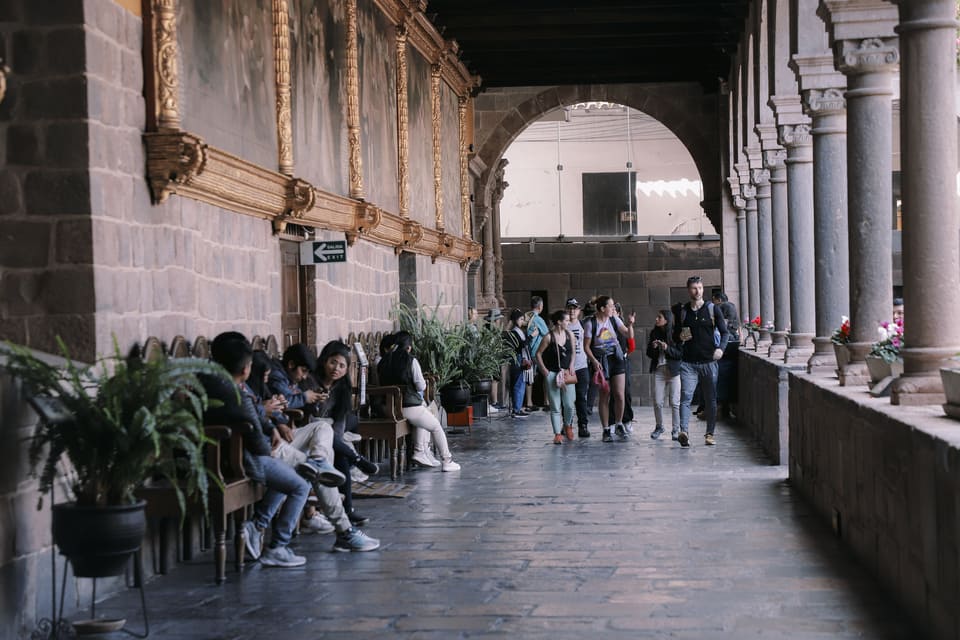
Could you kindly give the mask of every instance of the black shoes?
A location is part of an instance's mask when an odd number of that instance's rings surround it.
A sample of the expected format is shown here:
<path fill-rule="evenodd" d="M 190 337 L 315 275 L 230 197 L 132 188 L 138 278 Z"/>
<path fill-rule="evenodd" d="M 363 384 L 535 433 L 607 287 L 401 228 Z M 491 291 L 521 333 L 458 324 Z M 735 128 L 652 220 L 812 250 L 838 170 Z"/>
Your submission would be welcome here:
<path fill-rule="evenodd" d="M 359 527 L 365 526 L 369 521 L 369 517 L 362 515 L 354 510 L 352 510 L 347 514 L 350 521 L 354 526 Z"/>
<path fill-rule="evenodd" d="M 377 474 L 379 471 L 379 466 L 375 463 L 361 456 L 360 456 L 352 463 L 356 468 L 368 476 Z"/>
<path fill-rule="evenodd" d="M 678 440 L 682 448 L 683 447 L 689 447 L 689 434 L 685 431 L 681 431 L 678 437 Z"/>
<path fill-rule="evenodd" d="M 587 427 L 585 426 L 581 426 L 578 430 L 578 437 L 581 438 L 587 438 L 591 437 L 591 435 Z"/>
<path fill-rule="evenodd" d="M 613 442 L 613 438 L 611 434 L 611 430 L 608 428 L 603 429 L 602 442 L 609 443 Z"/>

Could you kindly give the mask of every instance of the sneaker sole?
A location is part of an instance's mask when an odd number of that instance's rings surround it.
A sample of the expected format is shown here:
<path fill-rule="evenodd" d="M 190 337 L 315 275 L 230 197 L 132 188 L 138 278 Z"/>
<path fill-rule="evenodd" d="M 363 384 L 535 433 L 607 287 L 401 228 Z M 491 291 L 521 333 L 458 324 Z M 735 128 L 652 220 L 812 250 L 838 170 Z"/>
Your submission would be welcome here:
<path fill-rule="evenodd" d="M 685 433 L 681 433 L 678 437 L 679 442 L 682 447 L 689 447 L 689 436 Z"/>
<path fill-rule="evenodd" d="M 350 548 L 340 547 L 334 544 L 332 551 L 338 553 L 363 552 L 367 552 L 376 550 L 380 548 L 380 544 L 376 544 L 378 545 L 372 547 L 356 548 Z"/>
<path fill-rule="evenodd" d="M 326 473 L 321 473 L 313 480 L 326 487 L 341 487 L 345 482 L 345 478 L 341 473 L 324 472 Z"/>
<path fill-rule="evenodd" d="M 283 563 L 272 561 L 265 561 L 261 558 L 260 563 L 261 565 L 266 567 L 283 568 L 295 568 L 303 566 L 306 564 L 306 561 L 293 563 Z"/>

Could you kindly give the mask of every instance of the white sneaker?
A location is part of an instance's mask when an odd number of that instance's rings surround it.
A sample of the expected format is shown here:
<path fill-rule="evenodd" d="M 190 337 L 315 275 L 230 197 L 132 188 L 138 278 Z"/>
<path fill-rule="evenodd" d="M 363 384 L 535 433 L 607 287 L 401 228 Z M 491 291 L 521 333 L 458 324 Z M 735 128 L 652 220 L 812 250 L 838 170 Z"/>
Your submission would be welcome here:
<path fill-rule="evenodd" d="M 263 548 L 263 542 L 264 534 L 262 530 L 258 529 L 252 521 L 246 521 L 244 524 L 245 540 L 246 551 L 252 560 L 256 560 L 260 558 Z"/>
<path fill-rule="evenodd" d="M 441 462 L 433 453 L 432 449 L 428 448 L 425 453 L 428 459 L 435 463 L 431 466 L 440 466 Z"/>
<path fill-rule="evenodd" d="M 286 546 L 281 547 L 267 548 L 260 557 L 260 563 L 265 566 L 290 568 L 302 566 L 306 564 L 306 558 L 295 554 Z"/>
<path fill-rule="evenodd" d="M 350 470 L 351 479 L 355 482 L 364 482 L 369 479 L 369 476 L 361 471 L 355 467 L 351 467 Z"/>
<path fill-rule="evenodd" d="M 357 442 L 362 440 L 362 436 L 358 433 L 350 431 L 345 431 L 342 437 L 343 441 L 350 443 Z"/>
<path fill-rule="evenodd" d="M 441 471 L 445 472 L 459 471 L 462 467 L 451 459 L 442 462 Z"/>
<path fill-rule="evenodd" d="M 315 513 L 311 518 L 301 518 L 301 529 L 309 533 L 313 533 L 323 535 L 335 532 L 335 528 L 326 517 L 319 513 Z"/>
<path fill-rule="evenodd" d="M 424 451 L 417 451 L 412 456 L 412 460 L 420 465 L 428 467 L 435 467 L 440 466 L 440 463 L 431 455 Z"/>

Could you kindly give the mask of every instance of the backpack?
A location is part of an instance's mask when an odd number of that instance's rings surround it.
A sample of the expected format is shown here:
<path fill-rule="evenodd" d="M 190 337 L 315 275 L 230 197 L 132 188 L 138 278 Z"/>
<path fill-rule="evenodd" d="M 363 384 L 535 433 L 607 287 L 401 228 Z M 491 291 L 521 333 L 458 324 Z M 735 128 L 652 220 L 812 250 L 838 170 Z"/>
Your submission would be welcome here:
<path fill-rule="evenodd" d="M 719 349 L 722 338 L 719 331 L 716 327 L 715 314 L 715 305 L 711 302 L 706 302 L 706 304 L 711 321 L 714 328 L 714 347 Z M 682 327 L 684 325 L 685 317 L 685 312 L 689 304 L 679 304 L 679 311 L 673 314 L 680 319 L 678 326 Z"/>

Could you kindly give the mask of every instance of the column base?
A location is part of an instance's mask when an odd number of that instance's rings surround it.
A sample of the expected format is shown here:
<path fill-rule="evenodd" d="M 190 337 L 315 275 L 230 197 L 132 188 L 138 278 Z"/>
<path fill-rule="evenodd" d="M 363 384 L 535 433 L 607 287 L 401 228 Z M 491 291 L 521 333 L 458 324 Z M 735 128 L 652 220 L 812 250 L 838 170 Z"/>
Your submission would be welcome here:
<path fill-rule="evenodd" d="M 807 372 L 813 374 L 835 374 L 838 366 L 835 352 L 833 348 L 833 344 L 829 337 L 815 337 L 813 340 L 814 349 L 807 363 Z"/>
<path fill-rule="evenodd" d="M 783 359 L 786 353 L 788 348 L 786 342 L 780 343 L 773 341 L 769 347 L 768 353 L 768 357 L 776 359 Z"/>
<path fill-rule="evenodd" d="M 944 404 L 944 409 L 948 415 L 952 415 L 947 408 L 949 406 L 960 410 L 956 405 L 945 405 L 946 397 L 944 393 L 943 384 L 939 372 L 934 373 L 924 372 L 920 374 L 903 374 L 893 382 L 891 393 L 891 405 L 905 405 L 914 406 L 923 405 Z"/>
<path fill-rule="evenodd" d="M 865 362 L 850 362 L 837 370 L 840 386 L 852 387 L 853 386 L 867 386 L 871 383 L 871 379 L 869 371 Z"/>
<path fill-rule="evenodd" d="M 814 352 L 813 341 L 813 334 L 789 333 L 788 340 L 789 345 L 784 354 L 784 363 L 789 365 L 806 364 Z"/>

